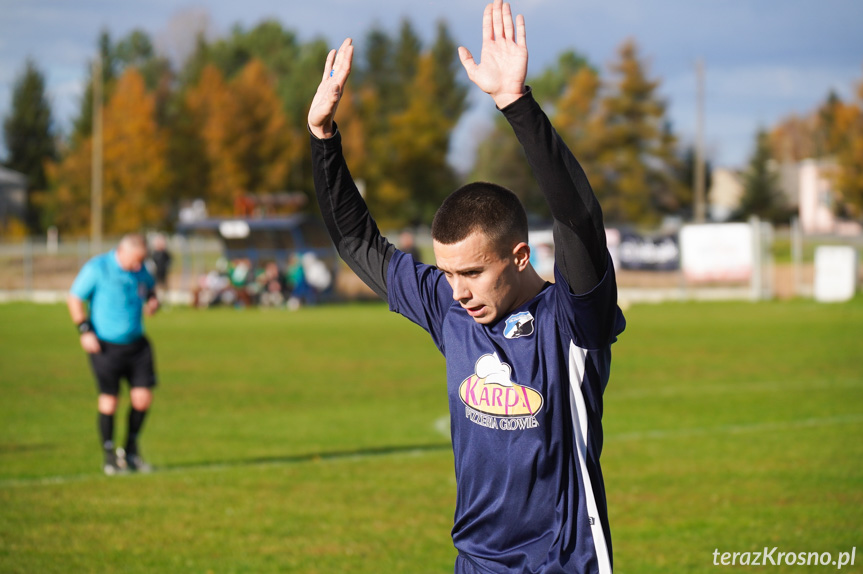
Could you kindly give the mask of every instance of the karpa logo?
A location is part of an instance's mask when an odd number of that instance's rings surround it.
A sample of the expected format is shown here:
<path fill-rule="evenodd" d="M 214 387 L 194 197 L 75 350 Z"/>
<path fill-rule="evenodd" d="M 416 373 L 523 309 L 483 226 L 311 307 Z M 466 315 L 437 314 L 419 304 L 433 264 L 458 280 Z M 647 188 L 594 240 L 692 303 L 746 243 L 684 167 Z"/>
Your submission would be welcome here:
<path fill-rule="evenodd" d="M 512 339 L 532 335 L 534 331 L 534 318 L 529 312 L 525 311 L 513 315 L 508 318 L 505 323 L 504 334 L 505 338 Z"/>
<path fill-rule="evenodd" d="M 542 395 L 534 389 L 514 383 L 511 379 L 511 366 L 500 361 L 496 354 L 485 354 L 477 361 L 475 367 L 476 372 L 462 382 L 459 389 L 460 398 L 465 405 L 474 411 L 494 417 L 534 417 L 542 407 L 543 401 Z M 534 427 L 535 423 L 528 426 Z M 494 428 L 498 428 L 497 423 Z"/>

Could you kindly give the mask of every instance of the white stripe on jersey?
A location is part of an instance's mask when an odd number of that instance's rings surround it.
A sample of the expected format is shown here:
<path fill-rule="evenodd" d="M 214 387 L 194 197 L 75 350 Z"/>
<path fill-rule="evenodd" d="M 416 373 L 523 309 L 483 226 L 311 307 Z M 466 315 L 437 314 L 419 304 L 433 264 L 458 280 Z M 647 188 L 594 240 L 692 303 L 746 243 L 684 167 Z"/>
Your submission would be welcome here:
<path fill-rule="evenodd" d="M 581 388 L 585 373 L 587 350 L 576 346 L 571 340 L 570 345 L 568 366 L 570 383 L 570 398 L 574 436 L 580 468 L 589 516 L 595 518 L 594 522 L 591 527 L 600 574 L 611 574 L 611 567 L 603 528 L 597 508 L 595 497 L 586 463 L 588 422 L 585 403 Z"/>

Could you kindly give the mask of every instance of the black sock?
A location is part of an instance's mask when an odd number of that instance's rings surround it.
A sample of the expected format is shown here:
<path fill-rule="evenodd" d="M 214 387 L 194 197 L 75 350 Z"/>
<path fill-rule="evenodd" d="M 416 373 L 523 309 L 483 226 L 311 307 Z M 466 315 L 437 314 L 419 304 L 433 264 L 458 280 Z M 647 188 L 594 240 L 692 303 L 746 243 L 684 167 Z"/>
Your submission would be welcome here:
<path fill-rule="evenodd" d="M 100 412 L 98 415 L 98 423 L 99 433 L 101 438 L 103 449 L 113 451 L 114 418 L 114 414 L 105 414 Z"/>
<path fill-rule="evenodd" d="M 140 411 L 133 408 L 130 408 L 128 420 L 128 436 L 125 449 L 127 454 L 137 454 L 137 438 L 142 428 L 147 411 Z"/>

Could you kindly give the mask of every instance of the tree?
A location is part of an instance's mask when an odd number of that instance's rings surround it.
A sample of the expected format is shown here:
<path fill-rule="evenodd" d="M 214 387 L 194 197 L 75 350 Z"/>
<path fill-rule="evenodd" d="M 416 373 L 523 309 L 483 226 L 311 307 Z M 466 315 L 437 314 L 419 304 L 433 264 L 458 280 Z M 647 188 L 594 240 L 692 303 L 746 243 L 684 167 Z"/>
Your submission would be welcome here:
<path fill-rule="evenodd" d="M 535 97 L 553 111 L 553 120 L 556 128 L 590 176 L 589 167 L 596 164 L 591 160 L 595 156 L 597 128 L 591 125 L 595 116 L 599 83 L 598 73 L 580 56 L 570 50 L 560 55 L 555 65 L 545 69 L 535 76 L 530 77 L 527 82 L 532 88 Z M 479 145 L 474 169 L 471 175 L 474 180 L 493 181 L 510 189 L 519 196 L 527 211 L 533 216 L 544 217 L 549 216 L 547 205 L 540 193 L 521 146 L 505 119 L 498 113 L 492 132 Z"/>
<path fill-rule="evenodd" d="M 167 136 L 156 120 L 156 97 L 147 91 L 143 76 L 134 68 L 127 68 L 117 81 L 114 92 L 104 109 L 103 148 L 103 192 L 102 199 L 104 230 L 111 235 L 143 230 L 149 227 L 163 227 L 168 224 L 169 208 L 167 190 L 169 179 L 166 160 Z M 47 204 L 55 224 L 65 233 L 72 235 L 87 234 L 91 221 L 90 198 L 91 180 L 92 136 L 87 136 L 68 152 L 60 163 L 51 166 L 50 173 L 57 186 Z"/>
<path fill-rule="evenodd" d="M 283 190 L 289 169 L 301 148 L 300 139 L 305 143 L 305 134 L 290 128 L 275 91 L 273 79 L 260 60 L 255 60 L 249 62 L 237 77 L 228 84 L 217 67 L 210 65 L 203 70 L 199 83 L 187 92 L 186 103 L 206 152 L 207 175 L 200 191 L 212 213 L 232 214 L 243 195 L 270 193 Z"/>
<path fill-rule="evenodd" d="M 569 76 L 562 88 L 554 88 L 559 95 L 554 105 L 555 110 L 554 123 L 559 133 L 580 163 L 594 188 L 602 187 L 605 182 L 603 170 L 599 169 L 599 158 L 605 138 L 605 126 L 600 115 L 600 105 L 599 94 L 601 86 L 601 79 L 595 69 L 584 64 Z M 560 58 L 561 69 L 571 69 L 572 61 L 568 58 Z M 545 74 L 546 79 L 553 77 L 549 74 Z"/>
<path fill-rule="evenodd" d="M 186 91 L 184 104 L 189 113 L 188 139 L 197 138 L 204 148 L 205 158 L 200 167 L 205 171 L 198 174 L 199 178 L 192 192 L 195 196 L 203 198 L 212 212 L 225 214 L 232 213 L 236 192 L 243 187 L 236 158 L 229 150 L 234 136 L 226 126 L 239 111 L 236 107 L 226 81 L 217 67 L 211 64 L 203 69 L 198 82 Z"/>
<path fill-rule="evenodd" d="M 783 213 L 781 194 L 778 185 L 778 177 L 771 164 L 773 164 L 768 133 L 763 128 L 756 134 L 756 146 L 744 176 L 744 190 L 740 206 L 740 216 L 748 217 L 753 215 L 765 220 L 777 222 L 781 220 Z"/>
<path fill-rule="evenodd" d="M 812 112 L 804 115 L 793 114 L 784 118 L 770 130 L 770 143 L 774 158 L 784 162 L 798 162 L 808 158 L 823 158 L 833 156 L 837 153 L 841 140 L 844 136 L 836 123 L 845 105 L 836 93 L 831 91 L 826 99 L 819 108 Z"/>
<path fill-rule="evenodd" d="M 298 156 L 301 145 L 306 144 L 307 130 L 301 132 L 288 125 L 287 119 L 276 92 L 275 80 L 262 61 L 256 59 L 251 61 L 233 81 L 231 87 L 240 113 L 237 119 L 237 132 L 240 137 L 236 144 L 239 165 L 246 178 L 244 184 L 245 189 L 254 194 L 268 193 L 283 190 L 287 179 L 287 174 L 294 158 Z"/>
<path fill-rule="evenodd" d="M 530 79 L 530 84 L 537 101 L 543 104 L 556 102 L 568 88 L 571 80 L 574 76 L 586 68 L 596 76 L 598 76 L 597 71 L 590 67 L 586 58 L 577 52 L 570 50 L 559 54 L 556 65 L 547 67 L 539 74 Z"/>
<path fill-rule="evenodd" d="M 22 173 L 28 178 L 28 202 L 25 223 L 31 232 L 39 229 L 39 218 L 35 208 L 29 201 L 32 193 L 47 190 L 46 162 L 57 160 L 57 150 L 53 128 L 51 108 L 45 93 L 45 82 L 43 74 L 32 60 L 27 59 L 24 70 L 15 83 L 12 96 L 12 109 L 3 122 L 4 138 L 8 153 L 5 165 L 9 168 Z"/>
<path fill-rule="evenodd" d="M 437 23 L 435 41 L 431 48 L 432 83 L 435 90 L 434 98 L 439 102 L 438 106 L 449 120 L 456 122 L 467 109 L 468 86 L 463 80 L 463 68 L 457 56 L 457 45 L 453 40 L 444 20 Z"/>
<path fill-rule="evenodd" d="M 363 61 L 358 63 L 356 73 L 352 74 L 357 84 L 373 91 L 380 102 L 376 109 L 385 110 L 392 110 L 395 103 L 400 98 L 396 94 L 398 87 L 395 74 L 394 53 L 394 42 L 386 32 L 375 25 L 367 34 L 365 44 L 365 57 Z M 367 118 L 375 123 L 384 123 L 379 118 Z"/>
<path fill-rule="evenodd" d="M 93 110 L 93 71 L 95 61 L 88 62 L 84 94 L 81 100 L 78 116 L 74 120 L 69 144 L 72 149 L 92 134 Z M 116 76 L 116 61 L 110 36 L 108 30 L 103 30 L 98 39 L 98 47 L 100 66 L 102 74 L 103 101 L 110 97 L 110 91 Z"/>
<path fill-rule="evenodd" d="M 851 215 L 860 218 L 863 214 L 863 80 L 857 87 L 857 101 L 844 104 L 838 104 L 833 109 L 835 125 L 832 141 L 836 153 L 837 169 L 833 178 L 838 192 Z"/>
<path fill-rule="evenodd" d="M 603 140 L 598 158 L 599 168 L 604 172 L 600 182 L 594 182 L 594 189 L 602 204 L 607 221 L 642 223 L 655 223 L 668 206 L 668 197 L 677 194 L 676 188 L 679 184 L 674 175 L 676 161 L 675 152 L 675 138 L 665 117 L 666 104 L 655 95 L 660 82 L 647 78 L 643 64 L 640 60 L 636 44 L 631 40 L 624 43 L 618 51 L 618 61 L 612 65 L 612 72 L 616 78 L 613 88 L 603 99 L 601 108 Z"/>
<path fill-rule="evenodd" d="M 59 162 L 49 162 L 46 166 L 49 181 L 53 182 L 51 191 L 44 196 L 40 205 L 43 215 L 44 226 L 55 225 L 63 235 L 76 236 L 86 235 L 90 231 L 92 163 L 92 137 L 86 136 L 67 152 Z"/>
<path fill-rule="evenodd" d="M 668 211 L 672 213 L 679 213 L 690 219 L 694 213 L 694 200 L 695 194 L 694 190 L 696 166 L 696 150 L 695 145 L 688 145 L 682 151 L 677 164 L 676 175 L 679 185 L 674 188 L 678 195 L 668 197 L 671 202 Z M 704 187 L 705 191 L 710 189 L 712 181 L 712 167 L 710 161 L 704 160 Z"/>
<path fill-rule="evenodd" d="M 417 74 L 408 91 L 411 97 L 405 110 L 392 116 L 389 142 L 392 148 L 386 167 L 386 187 L 381 191 L 390 191 L 390 197 L 377 197 L 383 224 L 397 225 L 407 223 L 415 224 L 421 221 L 430 221 L 444 197 L 450 193 L 454 185 L 454 176 L 446 161 L 449 138 L 454 122 L 447 117 L 435 96 L 434 63 L 431 55 L 427 53 L 420 57 Z"/>
<path fill-rule="evenodd" d="M 167 146 L 167 135 L 156 121 L 156 96 L 147 90 L 144 76 L 134 67 L 125 68 L 104 111 L 104 165 L 103 202 L 105 229 L 107 233 L 119 234 L 133 230 L 142 230 L 148 227 L 165 227 L 169 210 L 167 189 L 168 179 L 166 156 Z"/>
<path fill-rule="evenodd" d="M 101 32 L 98 39 L 98 51 L 101 62 L 103 93 L 105 102 L 110 99 L 116 81 L 126 69 L 135 68 L 144 79 L 147 89 L 156 94 L 157 118 L 163 123 L 167 112 L 165 108 L 168 102 L 173 80 L 173 73 L 168 60 L 156 54 L 149 35 L 141 29 L 133 29 L 129 34 L 115 43 L 106 29 Z M 70 143 L 72 147 L 92 133 L 93 91 L 93 63 L 88 64 L 86 87 L 81 101 L 79 114 L 73 123 L 73 129 Z"/>
<path fill-rule="evenodd" d="M 321 66 L 329 49 L 327 43 L 319 38 L 302 45 L 294 32 L 284 29 L 280 23 L 274 20 L 265 20 L 251 29 L 235 26 L 229 37 L 210 42 L 202 34 L 198 35 L 196 48 L 183 67 L 180 76 L 180 91 L 184 93 L 199 83 L 204 69 L 208 66 L 218 69 L 225 81 L 233 82 L 254 59 L 262 62 L 270 78 L 267 82 L 273 87 L 294 137 L 300 133 L 304 134 L 307 109 L 320 78 Z M 310 165 L 310 151 L 308 145 L 301 145 L 291 156 L 291 163 L 288 167 L 286 186 L 298 190 L 313 190 L 312 173 L 306 166 Z M 182 118 L 175 116 L 175 122 L 183 122 Z"/>
<path fill-rule="evenodd" d="M 394 79 L 398 88 L 394 94 L 395 100 L 392 104 L 394 110 L 402 110 L 408 103 L 406 89 L 415 77 L 419 66 L 419 60 L 422 49 L 422 44 L 409 20 L 403 19 L 400 26 L 398 41 L 394 45 L 393 63 Z"/>

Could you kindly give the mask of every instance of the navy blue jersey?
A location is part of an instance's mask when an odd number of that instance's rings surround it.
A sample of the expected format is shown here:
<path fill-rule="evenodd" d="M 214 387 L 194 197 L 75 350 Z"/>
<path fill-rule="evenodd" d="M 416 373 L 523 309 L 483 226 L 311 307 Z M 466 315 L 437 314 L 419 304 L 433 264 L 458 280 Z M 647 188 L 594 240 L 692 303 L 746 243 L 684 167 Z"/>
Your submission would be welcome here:
<path fill-rule="evenodd" d="M 387 282 L 390 308 L 426 329 L 446 359 L 448 395 L 457 487 L 457 502 L 452 536 L 457 549 L 477 566 L 492 572 L 611 572 L 610 544 L 605 495 L 599 462 L 602 445 L 602 394 L 609 377 L 610 345 L 623 328 L 623 318 L 616 305 L 616 285 L 612 266 L 592 292 L 575 297 L 560 273 L 536 297 L 491 326 L 478 324 L 454 299 L 444 275 L 434 267 L 414 263 L 412 258 L 397 251 L 390 262 Z"/>
<path fill-rule="evenodd" d="M 455 572 L 570 573 L 609 573 L 613 562 L 603 481 L 599 461 L 602 445 L 602 395 L 609 378 L 610 346 L 626 325 L 616 302 L 616 281 L 606 246 L 601 209 L 584 172 L 528 89 L 523 97 L 501 110 L 518 138 L 551 213 L 555 248 L 555 281 L 546 285 L 533 299 L 489 325 L 478 324 L 456 301 L 443 273 L 397 250 L 380 232 L 356 187 L 342 153 L 340 132 L 327 139 L 311 138 L 315 185 L 322 216 L 339 254 L 361 279 L 396 311 L 424 328 L 445 357 L 458 498 L 452 536 L 459 553 Z"/>

